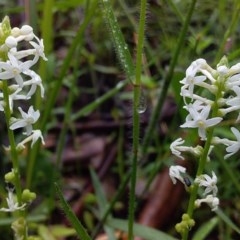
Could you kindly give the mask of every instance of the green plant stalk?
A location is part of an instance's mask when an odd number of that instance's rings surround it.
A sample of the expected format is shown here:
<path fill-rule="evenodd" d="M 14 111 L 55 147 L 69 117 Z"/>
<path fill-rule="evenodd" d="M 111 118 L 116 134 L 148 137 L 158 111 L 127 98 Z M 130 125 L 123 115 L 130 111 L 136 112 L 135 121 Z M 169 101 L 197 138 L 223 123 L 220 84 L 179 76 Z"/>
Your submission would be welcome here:
<path fill-rule="evenodd" d="M 92 237 L 94 240 L 97 235 L 102 226 L 106 221 L 108 216 L 111 212 L 114 207 L 115 204 L 120 197 L 123 193 L 126 188 L 127 185 L 129 181 L 131 176 L 131 172 L 129 170 L 124 176 L 124 178 L 117 190 L 117 192 L 114 196 L 110 203 L 107 207 L 107 208 L 103 216 L 99 221 L 97 225 L 93 231 L 92 233 Z"/>
<path fill-rule="evenodd" d="M 70 85 L 69 90 L 70 91 L 69 96 L 67 102 L 65 106 L 65 111 L 63 123 L 63 126 L 61 130 L 59 140 L 57 144 L 56 157 L 56 165 L 59 170 L 61 169 L 61 159 L 62 153 L 64 148 L 65 138 L 68 128 L 69 124 L 71 121 L 71 109 L 74 98 L 74 90 L 76 86 L 76 82 L 77 76 L 74 74 L 71 83 L 71 87 Z M 74 73 L 75 73 L 76 73 L 77 68 L 77 64 L 74 64 Z M 78 47 L 77 53 L 76 55 L 80 53 L 79 49 Z"/>
<path fill-rule="evenodd" d="M 59 73 L 59 78 L 55 81 L 55 85 L 53 89 L 52 88 L 52 93 L 49 97 L 49 99 L 45 106 L 47 106 L 42 119 L 40 127 L 41 127 L 41 130 L 46 130 L 46 124 L 53 108 L 57 97 L 62 85 L 63 81 L 64 78 L 71 63 L 74 54 L 77 48 L 84 38 L 83 37 L 84 32 L 86 29 L 90 21 L 94 14 L 96 8 L 97 2 L 98 1 L 94 1 L 91 3 L 93 3 L 87 14 L 74 39 L 70 47 L 66 57 L 61 68 L 60 75 Z"/>
<path fill-rule="evenodd" d="M 188 12 L 179 36 L 170 64 L 169 69 L 163 83 L 161 92 L 158 99 L 157 104 L 151 116 L 150 122 L 147 128 L 146 133 L 144 137 L 142 147 L 142 152 L 144 156 L 147 152 L 148 147 L 152 137 L 154 135 L 153 132 L 159 118 L 163 104 L 167 94 L 174 72 L 175 67 L 184 42 L 185 37 L 187 33 L 188 28 L 190 24 L 190 22 L 197 0 L 192 0 L 191 4 L 189 8 Z"/>
<path fill-rule="evenodd" d="M 140 102 L 141 86 L 142 61 L 143 50 L 144 40 L 144 36 L 146 17 L 146 12 L 147 4 L 146 0 L 141 0 L 140 15 L 138 35 L 137 49 L 136 62 L 135 76 L 134 87 L 133 92 L 134 90 L 133 103 L 133 150 L 132 155 L 133 153 L 132 160 L 132 168 L 130 184 L 129 208 L 128 223 L 128 236 L 129 240 L 133 240 L 134 236 L 133 230 L 135 210 L 135 192 L 137 173 L 137 164 L 139 149 L 140 126 L 140 116 L 138 111 Z"/>
<path fill-rule="evenodd" d="M 91 7 L 87 13 L 86 17 L 83 22 L 78 31 L 70 47 L 66 57 L 64 61 L 60 72 L 59 77 L 55 82 L 55 86 L 52 90 L 52 92 L 49 96 L 45 105 L 46 107 L 43 113 L 43 116 L 39 127 L 43 133 L 46 131 L 47 122 L 50 116 L 52 110 L 56 101 L 56 99 L 63 83 L 63 80 L 71 63 L 72 59 L 73 56 L 77 47 L 81 41 L 82 41 L 84 32 L 88 25 L 95 11 L 97 3 L 97 1 L 93 1 L 90 3 L 92 3 Z M 28 162 L 27 177 L 26 184 L 28 188 L 30 188 L 32 180 L 33 173 L 35 162 L 36 161 L 40 146 L 40 142 L 36 143 L 33 149 L 30 154 Z"/>
<path fill-rule="evenodd" d="M 196 177 L 202 175 L 207 161 L 208 155 L 210 149 L 213 136 L 214 128 L 214 127 L 210 128 L 209 127 L 207 134 L 207 139 L 204 145 L 204 149 L 202 154 L 200 158 L 197 170 Z M 193 216 L 194 209 L 195 203 L 196 198 L 197 200 L 198 189 L 198 185 L 196 184 L 194 184 L 192 189 L 190 193 L 190 198 L 187 210 L 187 213 L 191 219 Z M 218 90 L 216 94 L 214 104 L 213 104 L 211 117 L 215 117 L 218 116 L 218 100 L 221 99 L 222 99 L 223 95 L 221 86 L 218 86 Z M 183 240 L 187 240 L 188 238 L 189 230 L 187 231 L 185 231 L 183 235 Z"/>
<path fill-rule="evenodd" d="M 28 21 L 30 26 L 33 28 L 34 32 L 38 32 L 39 28 L 38 30 L 38 24 L 37 19 L 38 21 L 37 9 L 37 5 L 36 0 L 31 0 L 29 1 L 25 1 L 25 11 L 26 17 Z"/>
<path fill-rule="evenodd" d="M 139 152 L 138 154 L 139 148 L 139 143 L 140 117 L 138 111 L 139 104 L 140 90 L 141 90 L 139 86 L 135 85 L 134 91 L 133 108 L 133 140 L 132 153 L 131 168 L 130 189 L 129 201 L 128 226 L 128 236 L 129 240 L 133 240 L 133 227 L 134 223 L 135 207 L 135 189 L 136 185 L 137 169 L 137 163 Z"/>
<path fill-rule="evenodd" d="M 108 27 L 109 27 L 110 32 L 116 51 L 119 61 L 128 79 L 132 83 L 133 83 L 134 71 L 134 66 L 130 52 L 126 43 L 123 35 L 119 26 L 111 5 L 110 0 L 100 0 L 101 3 L 103 15 Z"/>
<path fill-rule="evenodd" d="M 19 170 L 19 166 L 18 155 L 16 147 L 15 139 L 13 131 L 9 128 L 10 126 L 11 111 L 10 108 L 9 97 L 7 81 L 3 81 L 3 96 L 5 104 L 5 109 L 4 109 L 8 134 L 9 141 L 10 145 L 10 151 L 14 174 L 14 185 L 16 192 L 17 197 L 17 201 L 20 207 L 22 204 L 22 191 L 20 175 Z M 23 240 L 27 240 L 27 227 L 25 224 L 25 230 L 23 231 L 24 233 Z M 19 215 L 20 216 L 25 218 L 26 211 L 18 211 Z"/>
<path fill-rule="evenodd" d="M 85 240 L 91 240 L 91 239 L 87 232 L 81 223 L 73 212 L 71 208 L 65 200 L 61 191 L 57 183 L 55 183 L 56 191 L 58 195 L 60 202 L 64 212 L 66 215 L 68 219 L 76 231 L 80 239 Z"/>
<path fill-rule="evenodd" d="M 125 173 L 124 172 L 124 165 L 123 148 L 124 134 L 123 127 L 124 126 L 120 125 L 118 135 L 117 147 L 118 151 L 117 156 L 117 165 L 118 175 L 120 179 L 120 182 L 122 182 L 124 178 Z"/>
<path fill-rule="evenodd" d="M 87 115 L 93 111 L 104 102 L 110 98 L 116 95 L 123 87 L 127 85 L 128 81 L 129 80 L 125 80 L 120 82 L 119 82 L 116 86 L 98 98 L 93 102 L 90 103 L 81 109 L 77 112 L 71 115 L 71 121 L 75 121 L 79 118 Z"/>
<path fill-rule="evenodd" d="M 16 149 L 16 145 L 14 136 L 13 131 L 8 127 L 10 127 L 10 123 L 11 113 L 9 99 L 8 86 L 6 81 L 2 81 L 3 85 L 3 95 L 5 104 L 5 115 L 7 128 L 9 141 L 10 145 L 10 149 L 11 159 L 15 176 L 15 184 L 14 184 L 16 191 L 17 199 L 20 206 L 22 203 L 22 196 L 21 198 L 22 193 L 19 169 L 18 154 Z"/>
<path fill-rule="evenodd" d="M 206 164 L 208 154 L 211 144 L 211 142 L 213 134 L 213 128 L 211 128 L 208 133 L 207 136 L 207 141 L 205 142 L 204 149 L 203 153 L 199 161 L 199 163 L 197 171 L 196 176 L 200 176 L 202 174 Z M 193 213 L 195 204 L 195 201 L 197 197 L 198 189 L 198 185 L 194 184 L 192 189 L 191 192 L 190 198 L 187 210 L 187 213 L 191 219 L 193 217 Z M 182 238 L 183 240 L 187 240 L 188 238 L 189 230 L 187 231 L 185 231 Z"/>
<path fill-rule="evenodd" d="M 45 55 L 47 56 L 51 53 L 53 44 L 53 36 L 52 29 L 53 23 L 53 12 L 54 0 L 45 0 L 43 6 L 43 18 L 41 28 L 42 37 L 44 40 L 44 47 Z M 33 170 L 38 153 L 40 148 L 40 144 L 36 143 L 31 150 L 28 159 L 27 173 L 26 184 L 27 187 L 30 188 L 32 177 Z M 49 79 L 47 76 L 47 63 L 41 59 L 40 61 L 39 70 L 39 74 L 43 80 L 43 82 Z M 40 95 L 40 91 L 38 89 L 34 97 L 35 105 L 38 109 L 42 109 L 42 99 Z M 44 125 L 39 122 L 36 123 L 36 128 L 40 128 L 43 133 L 44 129 L 41 127 Z M 30 6 L 31 7 L 33 7 L 33 2 L 35 1 L 31 1 Z M 30 14 L 33 15 L 32 11 Z"/>
<path fill-rule="evenodd" d="M 231 166 L 229 166 L 229 163 L 222 157 L 221 152 L 222 151 L 218 151 L 218 149 L 213 153 L 215 153 L 221 163 L 221 166 L 222 164 L 224 170 L 228 175 L 235 187 L 238 192 L 239 195 L 240 193 L 240 184 L 238 180 L 238 176 L 237 174 L 233 174 L 233 172 Z"/>
<path fill-rule="evenodd" d="M 221 43 L 215 58 L 214 61 L 215 65 L 219 61 L 221 57 L 224 53 L 224 48 L 228 39 L 231 35 L 236 27 L 239 19 L 239 14 L 240 6 L 239 1 L 236 2 L 237 6 L 234 10 L 231 21 L 227 30 L 224 35 Z"/>
<path fill-rule="evenodd" d="M 42 37 L 44 41 L 44 51 L 46 56 L 48 56 L 52 53 L 53 45 L 53 14 L 54 0 L 45 0 L 43 6 L 43 18 L 41 26 L 41 29 Z M 39 70 L 39 74 L 43 80 L 46 84 L 48 80 L 49 82 L 49 78 L 47 68 L 47 62 L 42 59 L 40 61 Z M 36 93 L 35 98 L 35 105 L 37 109 L 41 109 L 42 105 L 42 100 L 39 89 Z"/>
<path fill-rule="evenodd" d="M 41 27 L 42 37 L 44 40 L 45 46 L 45 50 L 44 48 L 46 55 L 47 55 L 51 53 L 53 48 L 53 26 L 53 9 L 55 0 L 46 0 L 44 1 L 43 10 L 43 18 Z"/>

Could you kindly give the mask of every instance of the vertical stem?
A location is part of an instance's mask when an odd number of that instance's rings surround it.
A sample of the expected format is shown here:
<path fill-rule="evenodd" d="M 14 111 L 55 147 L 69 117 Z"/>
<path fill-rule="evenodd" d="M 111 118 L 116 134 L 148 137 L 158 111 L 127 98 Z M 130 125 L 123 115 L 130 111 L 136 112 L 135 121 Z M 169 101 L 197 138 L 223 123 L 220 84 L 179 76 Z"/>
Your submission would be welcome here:
<path fill-rule="evenodd" d="M 230 21 L 229 26 L 225 32 L 224 37 L 223 35 L 222 41 L 219 47 L 216 55 L 214 61 L 215 65 L 220 60 L 221 56 L 221 55 L 225 54 L 224 52 L 224 48 L 228 39 L 232 34 L 233 32 L 236 28 L 238 21 L 239 17 L 239 13 L 240 7 L 239 1 L 235 1 L 236 3 L 235 7 L 233 8 L 234 12 L 233 11 L 231 22 Z"/>
<path fill-rule="evenodd" d="M 20 206 L 22 203 L 22 190 L 20 176 L 19 169 L 18 154 L 16 149 L 16 145 L 13 131 L 9 128 L 10 126 L 11 111 L 9 99 L 9 92 L 8 85 L 6 81 L 2 81 L 3 85 L 3 96 L 5 104 L 6 104 L 4 109 L 8 134 L 9 143 L 10 147 L 10 154 L 13 167 L 14 177 L 14 185 L 16 192 L 17 198 L 17 202 Z M 24 225 L 23 238 L 23 240 L 27 240 L 27 227 L 28 226 Z M 24 211 L 18 211 L 19 216 L 25 217 L 26 212 Z"/>
<path fill-rule="evenodd" d="M 15 186 L 17 197 L 18 202 L 21 206 L 22 201 L 21 196 L 22 192 L 20 182 L 19 164 L 18 161 L 18 154 L 16 149 L 16 145 L 14 135 L 12 130 L 10 130 L 10 124 L 11 112 L 9 99 L 8 86 L 6 81 L 2 81 L 3 85 L 3 93 L 4 101 L 6 105 L 4 110 L 6 118 L 6 122 L 8 134 L 9 141 L 10 147 L 11 161 L 12 161 L 15 178 Z"/>
<path fill-rule="evenodd" d="M 133 225 L 134 221 L 135 203 L 135 191 L 137 172 L 137 164 L 139 145 L 139 140 L 140 118 L 138 110 L 140 101 L 141 87 L 142 57 L 144 38 L 145 25 L 146 15 L 146 4 L 147 6 L 146 0 L 141 0 L 140 19 L 139 23 L 138 38 L 137 47 L 136 64 L 135 79 L 134 86 L 133 109 L 133 147 L 132 166 L 131 179 L 130 184 L 129 211 L 128 228 L 129 240 L 133 240 Z"/>
<path fill-rule="evenodd" d="M 200 158 L 196 175 L 196 177 L 202 175 L 207 161 L 208 155 L 210 149 L 213 136 L 214 128 L 213 126 L 212 128 L 208 129 L 207 135 L 207 139 L 204 145 L 204 149 L 201 157 Z M 188 206 L 187 210 L 187 214 L 188 214 L 190 218 L 192 218 L 194 209 L 195 201 L 197 198 L 198 189 L 198 185 L 196 184 L 194 184 L 192 189 Z M 212 108 L 212 112 L 211 117 L 216 117 L 218 114 L 218 107 L 219 109 L 218 103 L 218 99 L 221 99 L 223 96 L 222 90 L 221 86 L 218 86 L 218 90 L 215 97 L 215 101 Z M 187 240 L 188 238 L 189 230 L 188 230 L 184 232 L 182 240 Z"/>
<path fill-rule="evenodd" d="M 143 154 L 146 154 L 148 146 L 153 135 L 153 132 L 160 115 L 162 107 L 168 91 L 174 72 L 175 66 L 177 62 L 184 40 L 187 33 L 188 27 L 190 24 L 190 22 L 197 0 L 192 0 L 191 4 L 189 9 L 183 26 L 179 36 L 173 56 L 171 60 L 169 70 L 167 74 L 163 83 L 162 90 L 160 94 L 158 99 L 157 104 L 152 115 L 151 116 L 150 122 L 146 131 L 146 133 L 143 140 L 143 146 L 142 150 Z"/>

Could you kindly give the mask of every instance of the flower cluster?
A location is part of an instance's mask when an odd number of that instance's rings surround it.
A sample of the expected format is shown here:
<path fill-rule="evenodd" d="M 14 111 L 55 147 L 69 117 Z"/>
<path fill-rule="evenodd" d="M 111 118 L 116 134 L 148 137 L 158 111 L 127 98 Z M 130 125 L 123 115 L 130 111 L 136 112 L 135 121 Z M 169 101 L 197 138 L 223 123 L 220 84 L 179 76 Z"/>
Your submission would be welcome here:
<path fill-rule="evenodd" d="M 44 54 L 44 49 L 43 40 L 38 38 L 33 32 L 33 28 L 28 25 L 25 25 L 20 28 L 15 27 L 11 28 L 8 17 L 5 17 L 0 26 L 0 111 L 7 111 L 6 107 L 10 108 L 10 114 L 12 115 L 16 102 L 31 100 L 31 98 L 35 93 L 38 87 L 40 89 L 41 97 L 44 97 L 44 89 L 41 78 L 32 68 L 37 63 L 40 58 L 47 60 Z M 39 138 L 44 143 L 41 131 L 39 130 L 33 130 L 33 124 L 36 123 L 40 116 L 40 112 L 34 109 L 31 105 L 26 112 L 21 107 L 17 107 L 21 116 L 18 118 L 11 116 L 9 123 L 9 129 L 14 130 L 21 128 L 26 130 L 22 133 L 25 137 L 22 142 L 18 143 L 17 148 L 20 149 L 24 148 L 24 144 L 30 141 L 32 142 L 32 146 Z M 7 86 L 7 91 L 4 92 L 4 85 Z"/>
<path fill-rule="evenodd" d="M 188 153 L 192 154 L 195 158 L 199 159 L 199 164 L 203 170 L 205 165 L 210 159 L 210 154 L 212 150 L 217 144 L 221 144 L 226 147 L 226 155 L 224 156 L 225 160 L 240 150 L 240 133 L 237 128 L 231 127 L 234 139 L 221 138 L 214 135 L 213 129 L 219 125 L 230 113 L 238 122 L 240 118 L 240 63 L 229 68 L 226 57 L 223 58 L 214 70 L 204 59 L 198 59 L 192 63 L 187 69 L 185 78 L 180 82 L 182 85 L 180 93 L 184 101 L 184 108 L 188 113 L 184 123 L 179 127 L 186 128 L 196 129 L 200 140 L 200 144 L 196 146 L 184 146 L 184 140 L 180 137 L 170 145 L 171 152 L 179 158 L 185 160 L 184 155 Z M 217 210 L 219 203 L 217 196 L 217 179 L 216 174 L 212 171 L 212 177 L 201 172 L 194 180 L 194 184 L 205 189 L 203 193 L 204 198 L 195 200 L 195 204 L 198 208 L 204 202 L 208 204 L 213 211 Z M 170 166 L 169 174 L 174 184 L 179 180 L 185 185 L 184 176 L 186 173 L 186 168 L 179 166 Z"/>
<path fill-rule="evenodd" d="M 195 201 L 195 205 L 196 207 L 200 207 L 201 203 L 205 202 L 205 203 L 209 204 L 212 210 L 213 211 L 217 210 L 219 204 L 219 200 L 216 196 L 218 191 L 217 185 L 216 187 L 217 181 L 217 177 L 213 171 L 212 172 L 212 179 L 209 175 L 205 174 L 201 175 L 196 177 L 195 182 L 197 184 L 201 187 L 205 187 L 205 189 L 203 195 L 206 198 L 198 199 Z"/>

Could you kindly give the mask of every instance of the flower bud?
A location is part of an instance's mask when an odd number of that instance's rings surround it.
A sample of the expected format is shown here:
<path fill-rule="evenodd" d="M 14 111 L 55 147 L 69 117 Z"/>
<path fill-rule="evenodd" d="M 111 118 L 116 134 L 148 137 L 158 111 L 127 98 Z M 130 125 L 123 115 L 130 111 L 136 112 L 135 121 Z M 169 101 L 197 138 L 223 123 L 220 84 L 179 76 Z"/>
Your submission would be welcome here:
<path fill-rule="evenodd" d="M 7 37 L 7 39 L 5 40 L 5 44 L 8 46 L 6 47 L 13 48 L 17 46 L 17 42 L 15 38 L 11 36 Z"/>
<path fill-rule="evenodd" d="M 25 202 L 31 202 L 36 198 L 36 194 L 33 192 L 32 192 L 28 189 L 24 189 L 22 193 L 22 201 Z"/>
<path fill-rule="evenodd" d="M 11 227 L 13 230 L 15 235 L 15 239 L 23 239 L 25 235 L 26 224 L 26 220 L 22 217 L 16 220 L 12 223 Z"/>
<path fill-rule="evenodd" d="M 14 184 L 15 180 L 15 174 L 13 169 L 11 172 L 6 173 L 4 177 L 6 182 Z"/>
<path fill-rule="evenodd" d="M 20 33 L 23 35 L 28 35 L 32 33 L 33 32 L 33 28 L 31 26 L 27 25 L 23 25 L 20 30 Z"/>
<path fill-rule="evenodd" d="M 4 18 L 0 26 L 0 45 L 4 44 L 5 40 L 11 33 L 11 28 L 10 21 L 8 16 L 4 17 Z"/>
<path fill-rule="evenodd" d="M 11 31 L 11 35 L 14 37 L 18 37 L 20 34 L 20 29 L 18 27 L 14 27 Z"/>

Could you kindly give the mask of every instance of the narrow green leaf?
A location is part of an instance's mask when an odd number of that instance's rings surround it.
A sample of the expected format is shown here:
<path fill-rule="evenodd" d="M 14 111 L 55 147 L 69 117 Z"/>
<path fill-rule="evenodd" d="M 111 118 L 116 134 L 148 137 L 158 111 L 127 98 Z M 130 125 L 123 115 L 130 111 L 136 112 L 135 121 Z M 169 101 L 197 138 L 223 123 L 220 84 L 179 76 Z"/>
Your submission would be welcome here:
<path fill-rule="evenodd" d="M 57 183 L 55 183 L 56 191 L 58 195 L 61 205 L 65 214 L 69 221 L 72 225 L 76 231 L 81 240 L 91 240 L 91 239 L 87 232 L 81 223 L 73 212 L 68 204 L 65 200 L 61 191 Z"/>
<path fill-rule="evenodd" d="M 99 180 L 96 174 L 93 169 L 90 169 L 91 176 L 93 184 L 97 199 L 98 204 L 100 211 L 101 218 L 103 217 L 107 209 L 108 205 L 108 203 L 101 185 Z M 112 240 L 115 240 L 114 232 L 110 227 L 106 226 L 104 226 L 104 228 L 107 234 L 108 234 L 108 238 Z M 110 218 L 110 215 L 109 216 Z"/>
<path fill-rule="evenodd" d="M 133 82 L 133 78 L 135 74 L 134 66 L 130 52 L 123 35 L 121 31 L 116 18 L 113 12 L 112 6 L 111 5 L 111 1 L 107 0 L 100 0 L 102 8 L 102 13 L 105 20 L 109 29 L 116 51 L 119 60 L 125 73 L 130 81 Z"/>
<path fill-rule="evenodd" d="M 156 230 L 152 228 L 138 224 L 135 223 L 134 226 L 133 231 L 135 236 L 138 236 L 143 238 L 146 240 L 177 240 L 177 239 L 165 233 L 158 230 Z M 114 219 L 109 220 L 111 221 L 107 221 L 107 223 L 108 225 L 121 230 L 127 232 L 128 228 L 128 221 L 126 220 Z"/>
<path fill-rule="evenodd" d="M 41 224 L 38 228 L 38 233 L 42 240 L 56 240 L 54 236 L 53 236 L 51 232 L 46 226 L 42 225 Z"/>
<path fill-rule="evenodd" d="M 216 212 L 219 217 L 228 225 L 233 229 L 239 234 L 240 234 L 240 228 L 232 222 L 232 221 L 222 210 L 218 209 Z"/>
<path fill-rule="evenodd" d="M 79 118 L 83 116 L 86 116 L 96 109 L 98 107 L 107 100 L 112 97 L 118 92 L 125 86 L 126 86 L 127 82 L 126 80 L 120 82 L 113 88 L 98 98 L 94 101 L 85 106 L 77 112 L 71 115 L 71 121 L 75 121 Z"/>
<path fill-rule="evenodd" d="M 219 217 L 216 217 L 212 218 L 212 219 L 208 221 L 200 227 L 194 235 L 193 239 L 191 240 L 202 240 L 206 239 L 206 238 L 210 232 L 214 229 L 217 224 L 219 219 L 217 218 Z"/>

